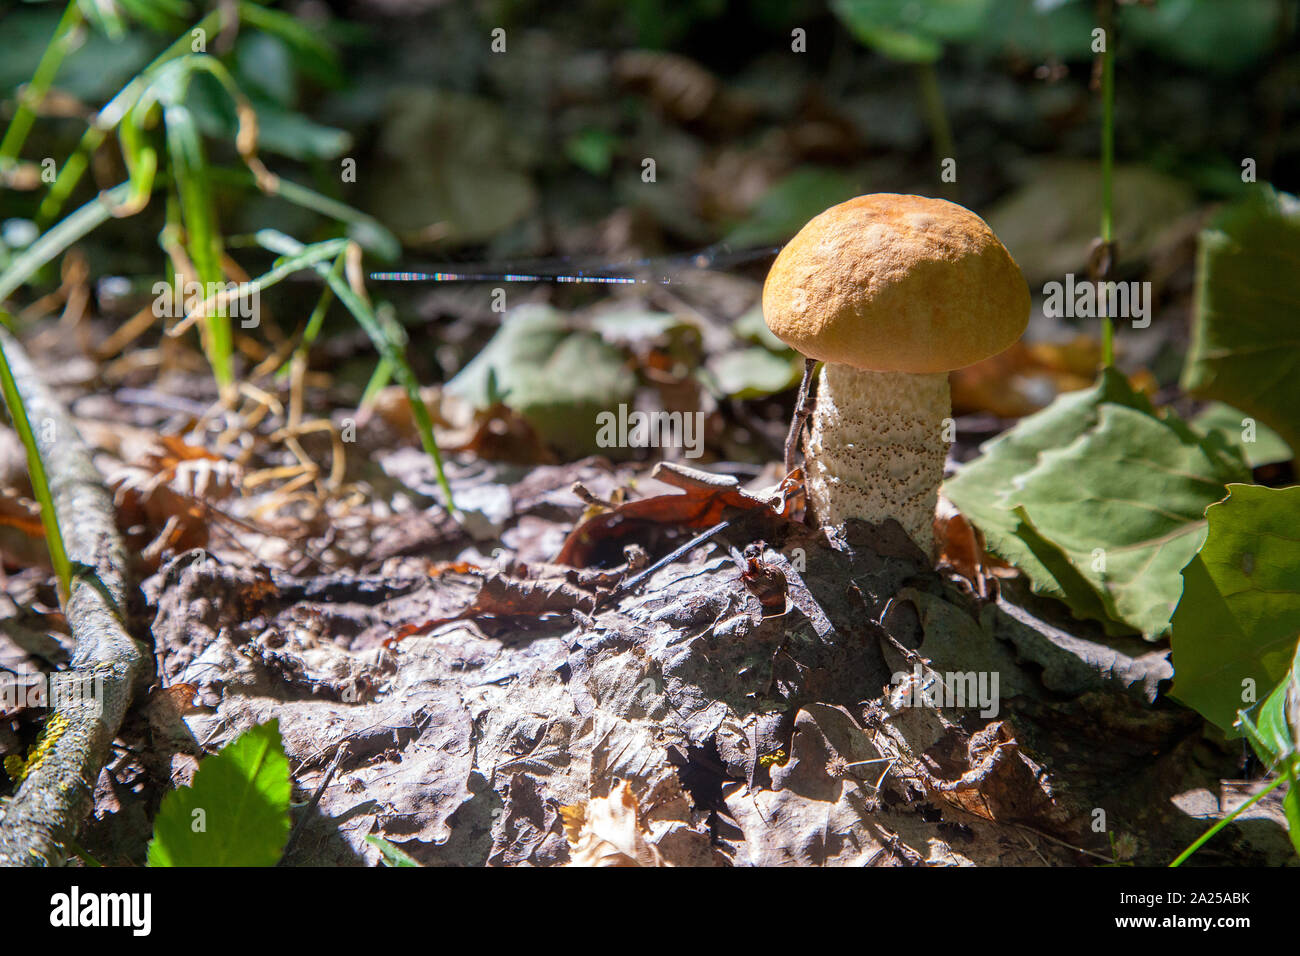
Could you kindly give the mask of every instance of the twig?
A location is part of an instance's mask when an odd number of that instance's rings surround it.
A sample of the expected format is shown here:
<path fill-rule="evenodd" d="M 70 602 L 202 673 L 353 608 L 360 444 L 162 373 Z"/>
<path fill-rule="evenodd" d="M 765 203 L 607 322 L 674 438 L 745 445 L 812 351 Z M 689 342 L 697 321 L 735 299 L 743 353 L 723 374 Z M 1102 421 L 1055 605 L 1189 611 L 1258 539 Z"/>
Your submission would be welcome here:
<path fill-rule="evenodd" d="M 794 471 L 795 459 L 800 437 L 810 412 L 808 404 L 814 370 L 817 364 L 815 359 L 806 359 L 804 372 L 801 382 L 792 419 L 791 427 L 786 439 L 784 449 L 784 468 L 787 475 Z"/>
<path fill-rule="evenodd" d="M 13 799 L 0 805 L 0 866 L 61 864 L 93 803 L 93 790 L 132 697 L 150 678 L 150 656 L 144 645 L 131 637 L 125 625 L 128 590 L 126 551 L 116 529 L 112 498 L 104 488 L 87 449 L 63 406 L 52 396 L 16 339 L 0 330 L 0 338 L 29 418 L 41 425 L 36 431 L 40 453 L 50 476 L 53 501 L 75 571 L 64 612 L 76 642 L 70 668 L 51 676 L 52 690 L 58 693 L 49 719 Z"/>
<path fill-rule="evenodd" d="M 283 865 L 308 819 L 318 804 L 341 762 L 348 752 L 348 744 L 346 740 L 338 746 L 334 757 L 326 771 L 325 775 L 310 799 L 300 810 L 298 817 L 291 831 L 285 846 L 279 865 Z"/>
<path fill-rule="evenodd" d="M 635 590 L 645 580 L 653 574 L 682 557 L 732 524 L 733 520 L 729 519 L 718 523 L 691 539 L 681 546 L 617 586 L 597 599 L 593 611 L 609 601 Z"/>

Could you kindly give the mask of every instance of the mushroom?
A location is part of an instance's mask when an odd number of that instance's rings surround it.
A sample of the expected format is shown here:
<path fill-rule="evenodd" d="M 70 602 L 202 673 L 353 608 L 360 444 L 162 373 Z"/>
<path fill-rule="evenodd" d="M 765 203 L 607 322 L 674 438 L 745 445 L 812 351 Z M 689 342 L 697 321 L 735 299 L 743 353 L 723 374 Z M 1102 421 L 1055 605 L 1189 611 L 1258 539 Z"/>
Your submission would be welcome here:
<path fill-rule="evenodd" d="M 1026 328 L 1030 303 L 1027 283 L 1014 260 L 981 217 L 952 202 L 910 195 L 871 194 L 836 205 L 808 222 L 774 260 L 762 293 L 764 321 L 778 338 L 810 359 L 823 361 L 810 430 L 804 448 L 809 505 L 822 528 L 841 528 L 849 517 L 875 523 L 893 517 L 926 554 L 933 548 L 932 523 L 949 442 L 952 436 L 948 372 L 992 356 L 1013 344 Z"/>

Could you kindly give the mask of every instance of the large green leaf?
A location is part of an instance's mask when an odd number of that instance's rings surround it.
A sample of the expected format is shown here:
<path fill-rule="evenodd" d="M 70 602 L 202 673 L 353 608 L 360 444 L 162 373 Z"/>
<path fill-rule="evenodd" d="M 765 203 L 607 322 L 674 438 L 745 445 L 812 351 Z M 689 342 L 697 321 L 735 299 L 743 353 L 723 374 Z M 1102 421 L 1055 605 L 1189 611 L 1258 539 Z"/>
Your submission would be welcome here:
<path fill-rule="evenodd" d="M 1096 235 L 1101 176 L 1099 164 L 1089 160 L 1053 158 L 1034 161 L 1027 169 L 1022 183 L 993 205 L 985 216 L 990 227 L 1015 258 L 1032 289 L 1050 281 L 1062 281 L 1069 272 L 1081 278 L 1086 272 L 1089 246 Z M 1142 264 L 1159 248 L 1169 223 L 1177 221 L 1195 208 L 1195 193 L 1186 183 L 1148 167 L 1120 165 L 1113 170 L 1114 237 L 1119 247 L 1121 269 Z"/>
<path fill-rule="evenodd" d="M 1200 437 L 1175 419 L 1163 419 L 1124 405 L 1102 404 L 1097 425 L 1064 448 L 1043 450 L 1036 466 L 1017 480 L 1018 488 L 1007 496 L 1040 534 L 1061 549 L 1070 563 L 1098 594 L 1109 616 L 1153 638 L 1164 633 L 1181 592 L 1180 571 L 1198 550 L 1205 535 L 1205 509 L 1223 497 L 1225 483 L 1250 479 L 1242 462 L 1220 439 Z"/>
<path fill-rule="evenodd" d="M 983 532 L 989 549 L 1025 572 L 1035 591 L 1066 601 L 1077 616 L 1101 620 L 1112 634 L 1129 630 L 1111 620 L 1098 593 L 1072 565 L 1061 549 L 1038 532 L 1006 499 L 1020 477 L 1036 467 L 1041 452 L 1068 445 L 1097 425 L 1101 404 L 1112 403 L 1151 412 L 1151 406 L 1145 397 L 1133 391 L 1122 374 L 1110 369 L 1104 371 L 1097 386 L 1062 395 L 1046 408 L 1021 420 L 1016 426 L 983 446 L 981 457 L 969 463 L 944 484 L 944 494 Z"/>
<path fill-rule="evenodd" d="M 506 404 L 524 416 L 546 443 L 574 457 L 595 453 L 618 454 L 618 450 L 598 446 L 596 416 L 605 410 L 617 414 L 619 405 L 632 403 L 636 382 L 624 352 L 590 331 L 575 328 L 563 315 L 548 308 L 523 306 L 513 311 L 487 346 L 448 383 L 447 389 L 479 407 L 486 407 L 502 395 Z"/>
<path fill-rule="evenodd" d="M 972 45 L 988 54 L 1009 53 L 1032 59 L 1089 60 L 1092 56 L 1092 29 L 1096 26 L 1094 5 L 1091 1 L 1039 2 L 1032 0 L 994 0 L 981 30 L 971 39 Z"/>
<path fill-rule="evenodd" d="M 1300 447 L 1300 327 L 1295 320 L 1300 313 L 1300 201 L 1263 187 L 1253 196 L 1224 210 L 1201 235 L 1197 273 L 1197 291 L 1192 341 L 1183 375 L 1183 388 L 1199 396 L 1224 401 L 1274 428 L 1293 449 Z"/>
<path fill-rule="evenodd" d="M 944 493 L 981 529 L 991 550 L 1025 572 L 1035 591 L 1063 600 L 1078 617 L 1099 620 L 1110 634 L 1137 631 L 1153 639 L 1165 630 L 1180 590 L 1178 574 L 1204 538 L 1204 508 L 1223 497 L 1226 482 L 1248 480 L 1249 472 L 1239 454 L 1220 435 L 1201 436 L 1171 414 L 1161 415 L 1114 370 L 1107 369 L 1093 388 L 1064 395 L 985 446 L 982 455 L 945 484 Z"/>
<path fill-rule="evenodd" d="M 205 759 L 195 774 L 192 786 L 175 789 L 164 797 L 155 821 L 154 837 L 148 846 L 149 866 L 275 866 L 282 854 L 291 828 L 288 811 L 291 789 L 288 761 L 283 749 L 278 722 L 274 720 L 245 732 L 216 755 Z"/>
<path fill-rule="evenodd" d="M 1231 732 L 1238 710 L 1253 705 L 1262 689 L 1275 687 L 1289 671 L 1300 634 L 1300 486 L 1278 489 L 1233 483 L 1225 500 L 1207 509 L 1208 535 L 1200 552 L 1183 571 L 1183 593 L 1173 618 L 1174 695 L 1224 730 Z"/>
<path fill-rule="evenodd" d="M 945 42 L 969 45 L 987 54 L 1012 53 L 1029 59 L 1052 58 L 1083 60 L 1091 58 L 1096 12 L 1094 0 L 832 0 L 831 8 L 858 41 L 884 55 L 904 62 L 932 62 L 940 57 Z M 1235 0 L 1231 3 L 1202 0 L 1162 0 L 1157 4 L 1124 4 L 1116 10 L 1122 49 L 1152 50 L 1160 57 L 1183 65 L 1225 72 L 1243 69 L 1260 62 L 1276 42 L 1277 0 Z"/>

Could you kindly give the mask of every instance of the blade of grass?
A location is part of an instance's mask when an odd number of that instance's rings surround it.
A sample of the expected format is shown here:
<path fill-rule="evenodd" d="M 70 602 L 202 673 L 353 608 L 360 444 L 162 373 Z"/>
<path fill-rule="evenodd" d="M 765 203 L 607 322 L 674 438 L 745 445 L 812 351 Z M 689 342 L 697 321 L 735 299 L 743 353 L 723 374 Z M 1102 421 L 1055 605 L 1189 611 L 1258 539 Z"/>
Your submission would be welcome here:
<path fill-rule="evenodd" d="M 70 0 L 55 29 L 54 35 L 42 54 L 31 80 L 18 100 L 18 106 L 0 143 L 0 170 L 17 160 L 35 119 L 33 104 L 39 104 L 48 92 L 71 46 L 71 40 L 75 31 L 83 22 L 82 12 L 76 0 Z"/>
<path fill-rule="evenodd" d="M 345 239 L 333 239 L 307 246 L 300 255 L 278 258 L 266 273 L 246 282 L 239 283 L 228 290 L 207 298 L 193 308 L 186 319 L 201 318 L 222 301 L 240 299 L 260 292 L 275 285 L 289 276 L 326 260 L 340 256 L 349 242 Z"/>
<path fill-rule="evenodd" d="M 376 366 L 363 392 L 360 402 L 361 407 L 365 408 L 370 406 L 375 400 L 377 396 L 390 382 L 393 370 L 392 364 L 385 358 L 381 357 Z"/>
<path fill-rule="evenodd" d="M 82 1 L 83 13 L 87 20 L 112 41 L 118 41 L 126 34 L 126 24 L 121 12 L 116 5 L 103 3 L 98 0 Z"/>
<path fill-rule="evenodd" d="M 170 45 L 143 70 L 129 81 L 98 113 L 93 123 L 83 134 L 77 148 L 61 166 L 54 182 L 38 209 L 36 223 L 42 228 L 54 220 L 88 168 L 90 157 L 109 134 L 113 132 L 135 105 L 148 86 L 152 75 L 164 64 L 191 53 L 194 33 L 200 31 L 207 33 L 224 26 L 224 4 L 198 21 Z"/>
<path fill-rule="evenodd" d="M 182 216 L 186 234 L 186 248 L 198 274 L 197 279 L 205 290 L 211 290 L 222 283 L 224 275 L 221 263 L 221 245 L 207 175 L 207 164 L 198 128 L 189 109 L 173 102 L 164 108 L 164 119 L 171 170 L 179 192 Z M 219 387 L 226 392 L 233 384 L 231 327 L 227 310 L 221 308 L 217 313 L 205 315 L 203 324 L 209 360 Z"/>
<path fill-rule="evenodd" d="M 386 261 L 394 261 L 400 256 L 401 246 L 396 237 L 375 218 L 348 205 L 293 181 L 277 176 L 274 184 L 269 184 L 268 193 L 288 202 L 365 231 L 351 236 L 364 248 Z M 214 182 L 243 186 L 257 185 L 257 178 L 245 169 L 213 169 L 210 176 Z"/>
<path fill-rule="evenodd" d="M 324 287 L 303 334 L 303 338 L 296 351 L 297 354 L 305 358 L 310 348 L 314 343 L 323 324 L 324 319 L 330 305 L 334 299 L 333 288 L 328 281 Z M 345 255 L 341 252 L 336 258 L 330 270 L 330 277 L 334 279 L 342 278 L 345 260 Z"/>
<path fill-rule="evenodd" d="M 406 390 L 423 448 L 433 461 L 439 486 L 446 500 L 447 510 L 453 514 L 457 511 L 433 430 L 431 416 L 419 392 L 420 386 L 407 360 L 402 345 L 391 338 L 367 301 L 355 292 L 343 277 L 335 275 L 322 262 L 311 267 L 326 280 L 340 301 L 353 315 L 371 340 L 382 358 L 388 360 L 398 381 Z M 280 232 L 267 229 L 256 233 L 256 241 L 264 248 L 282 255 L 298 255 L 306 248 L 300 242 Z"/>
<path fill-rule="evenodd" d="M 113 217 L 114 211 L 124 203 L 130 194 L 131 182 L 125 182 L 106 191 L 77 210 L 43 234 L 31 245 L 12 260 L 9 266 L 0 276 L 0 303 L 4 302 L 13 292 L 41 268 L 79 239 Z M 0 321 L 8 321 L 0 315 Z"/>
<path fill-rule="evenodd" d="M 330 306 L 335 298 L 331 284 L 327 281 L 324 286 L 303 333 L 302 337 L 289 361 L 283 364 L 274 374 L 278 380 L 294 374 L 294 367 L 305 364 L 308 354 L 318 335 Z M 330 275 L 336 278 L 342 278 L 346 252 L 340 252 L 330 269 Z"/>
<path fill-rule="evenodd" d="M 931 146 L 939 168 L 947 159 L 956 159 L 956 150 L 934 62 L 927 61 L 916 64 L 917 75 L 921 98 L 922 111 L 931 134 Z M 956 184 L 944 181 L 940 187 L 949 199 L 955 198 L 957 191 Z"/>
<path fill-rule="evenodd" d="M 1114 106 L 1114 0 L 1099 0 L 1100 19 L 1104 34 L 1104 48 L 1102 54 L 1101 94 L 1103 111 L 1101 135 L 1101 239 L 1105 247 L 1109 247 L 1113 239 L 1113 214 Z M 1106 369 L 1114 365 L 1114 331 L 1112 319 L 1109 315 L 1102 315 L 1102 364 Z"/>
<path fill-rule="evenodd" d="M 64 543 L 46 473 L 26 410 L 14 380 L 2 342 L 0 342 L 0 388 L 13 425 L 25 449 L 29 475 L 36 500 L 39 506 L 51 562 L 57 577 L 61 604 L 66 604 L 71 588 L 71 565 Z M 9 317 L 5 314 L 6 325 Z"/>
<path fill-rule="evenodd" d="M 1279 776 L 1268 786 L 1263 789 L 1227 816 L 1222 819 L 1181 853 L 1174 861 L 1169 864 L 1170 869 L 1178 867 L 1198 850 L 1216 834 L 1248 809 L 1290 778 L 1290 774 Z"/>

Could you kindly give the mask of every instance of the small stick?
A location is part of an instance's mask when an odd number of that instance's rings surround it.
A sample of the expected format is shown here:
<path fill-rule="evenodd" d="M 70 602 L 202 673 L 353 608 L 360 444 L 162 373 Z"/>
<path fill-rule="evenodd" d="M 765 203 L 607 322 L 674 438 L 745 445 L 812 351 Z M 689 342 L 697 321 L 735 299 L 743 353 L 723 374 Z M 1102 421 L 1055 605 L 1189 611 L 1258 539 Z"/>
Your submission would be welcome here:
<path fill-rule="evenodd" d="M 732 519 L 720 522 L 691 539 L 675 550 L 647 567 L 629 579 L 623 582 L 597 600 L 596 608 L 610 600 L 633 590 L 652 574 L 675 561 L 732 524 Z"/>
<path fill-rule="evenodd" d="M 806 359 L 804 372 L 799 389 L 790 430 L 785 441 L 784 452 L 784 468 L 787 475 L 794 470 L 796 452 L 803 429 L 809 415 L 808 401 L 810 395 L 814 369 L 818 363 L 813 359 Z"/>
<path fill-rule="evenodd" d="M 299 835 L 311 814 L 319 803 L 325 790 L 333 778 L 342 760 L 348 752 L 348 743 L 345 741 L 339 745 L 323 779 L 308 802 L 300 809 L 297 821 L 293 827 L 284 848 L 279 866 L 287 858 Z"/>

